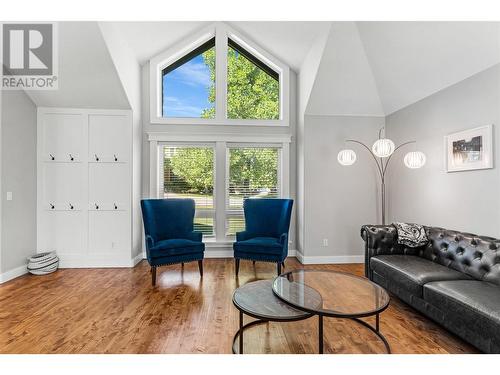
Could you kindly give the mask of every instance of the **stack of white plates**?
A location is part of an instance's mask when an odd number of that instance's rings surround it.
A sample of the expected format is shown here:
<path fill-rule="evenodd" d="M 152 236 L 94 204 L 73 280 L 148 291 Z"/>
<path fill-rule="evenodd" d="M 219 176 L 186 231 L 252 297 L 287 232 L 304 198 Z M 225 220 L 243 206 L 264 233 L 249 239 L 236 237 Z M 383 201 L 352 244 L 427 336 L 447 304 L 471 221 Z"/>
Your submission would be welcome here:
<path fill-rule="evenodd" d="M 28 264 L 27 268 L 30 273 L 36 275 L 43 275 L 51 273 L 57 270 L 59 263 L 59 259 L 55 252 L 48 252 L 36 254 L 28 258 Z"/>

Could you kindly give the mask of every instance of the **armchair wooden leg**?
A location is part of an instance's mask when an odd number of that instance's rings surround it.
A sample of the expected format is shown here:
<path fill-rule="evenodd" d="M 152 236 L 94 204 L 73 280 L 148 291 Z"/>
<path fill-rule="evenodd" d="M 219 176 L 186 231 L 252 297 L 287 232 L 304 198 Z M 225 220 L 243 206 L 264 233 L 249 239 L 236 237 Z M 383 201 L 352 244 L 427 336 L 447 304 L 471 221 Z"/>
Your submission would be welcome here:
<path fill-rule="evenodd" d="M 198 260 L 198 265 L 201 278 L 202 276 L 203 278 L 203 262 L 202 260 Z"/>
<path fill-rule="evenodd" d="M 156 284 L 156 268 L 157 268 L 156 266 L 152 266 L 151 268 L 152 280 L 152 286 L 155 286 Z"/>
<path fill-rule="evenodd" d="M 281 262 L 278 262 L 277 265 L 277 271 L 278 277 L 281 273 L 281 264 L 282 266 Z"/>
<path fill-rule="evenodd" d="M 240 259 L 236 258 L 235 259 L 235 275 L 238 276 L 239 271 Z"/>

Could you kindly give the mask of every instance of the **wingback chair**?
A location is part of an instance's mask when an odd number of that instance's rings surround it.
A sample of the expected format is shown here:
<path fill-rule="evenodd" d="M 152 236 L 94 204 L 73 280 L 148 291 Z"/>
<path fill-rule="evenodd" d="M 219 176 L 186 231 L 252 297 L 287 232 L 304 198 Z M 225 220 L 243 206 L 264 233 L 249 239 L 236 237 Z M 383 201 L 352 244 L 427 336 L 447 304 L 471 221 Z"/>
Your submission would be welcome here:
<path fill-rule="evenodd" d="M 198 261 L 200 276 L 203 276 L 203 262 L 205 246 L 202 240 L 202 232 L 193 232 L 193 223 L 195 211 L 195 202 L 191 199 L 146 199 L 141 201 L 141 204 L 145 234 L 147 259 L 151 267 L 152 279 L 152 285 L 156 286 L 156 269 L 158 266 L 182 263 L 194 261 Z"/>
<path fill-rule="evenodd" d="M 236 241 L 233 245 L 234 252 L 236 276 L 238 275 L 239 269 L 240 259 L 245 259 L 255 261 L 260 261 L 273 262 L 277 263 L 277 273 L 281 275 L 281 266 L 283 265 L 288 253 L 288 235 L 291 217 L 293 202 L 291 199 L 256 198 L 257 199 L 245 199 L 243 204 L 245 220 L 245 231 L 236 233 Z"/>

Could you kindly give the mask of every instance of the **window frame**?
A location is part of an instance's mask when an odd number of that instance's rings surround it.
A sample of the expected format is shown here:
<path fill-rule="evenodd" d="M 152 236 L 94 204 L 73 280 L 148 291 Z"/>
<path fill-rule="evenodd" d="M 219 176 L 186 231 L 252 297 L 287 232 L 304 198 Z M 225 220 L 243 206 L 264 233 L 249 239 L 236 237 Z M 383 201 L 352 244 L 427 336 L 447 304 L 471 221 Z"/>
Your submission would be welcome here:
<path fill-rule="evenodd" d="M 175 135 L 165 132 L 148 132 L 148 139 L 150 146 L 150 197 L 159 198 L 163 196 L 160 190 L 160 183 L 163 171 L 162 158 L 163 146 L 185 146 L 198 147 L 207 146 L 214 147 L 214 206 L 215 216 L 214 225 L 215 237 L 204 237 L 204 242 L 214 245 L 226 245 L 234 240 L 234 236 L 226 236 L 225 226 L 227 213 L 226 204 L 227 185 L 228 181 L 227 176 L 229 166 L 227 165 L 228 151 L 231 147 L 272 147 L 279 148 L 279 191 L 281 197 L 288 197 L 290 193 L 290 150 L 291 136 L 279 134 L 266 135 L 244 134 L 181 134 Z"/>
<path fill-rule="evenodd" d="M 190 38 L 179 43 L 151 59 L 149 63 L 150 75 L 150 123 L 154 125 L 211 125 L 278 126 L 289 126 L 290 113 L 290 68 L 254 43 L 248 38 L 242 35 L 223 22 L 218 22 L 207 27 L 195 34 Z M 163 70 L 202 45 L 215 37 L 216 62 L 215 87 L 216 94 L 215 107 L 215 119 L 170 117 L 162 117 L 163 88 L 162 84 Z M 261 62 L 279 74 L 280 96 L 279 106 L 280 110 L 280 118 L 276 120 L 244 119 L 228 119 L 227 114 L 227 59 L 228 39 L 232 40 Z"/>

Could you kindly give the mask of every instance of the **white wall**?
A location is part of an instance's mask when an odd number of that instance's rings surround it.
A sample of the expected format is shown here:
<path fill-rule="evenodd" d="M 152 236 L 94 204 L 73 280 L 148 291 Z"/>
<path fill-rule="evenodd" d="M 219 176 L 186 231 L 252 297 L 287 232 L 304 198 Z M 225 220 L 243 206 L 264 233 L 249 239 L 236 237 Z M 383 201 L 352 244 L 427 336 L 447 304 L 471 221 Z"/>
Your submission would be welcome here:
<path fill-rule="evenodd" d="M 482 72 L 394 113 L 387 117 L 387 135 L 398 143 L 408 140 L 416 140 L 418 149 L 426 154 L 428 163 L 420 170 L 410 170 L 404 167 L 402 161 L 405 151 L 397 156 L 388 175 L 388 187 L 389 220 L 413 222 L 470 232 L 482 235 L 500 237 L 500 152 L 498 148 L 500 144 L 500 64 Z M 444 136 L 451 133 L 488 124 L 494 124 L 494 169 L 462 172 L 446 173 L 444 163 L 445 157 Z"/>
<path fill-rule="evenodd" d="M 377 132 L 384 120 L 383 117 L 339 116 L 319 116 L 307 115 L 305 132 L 305 228 L 306 238 L 302 256 L 305 263 L 327 263 L 362 262 L 363 244 L 360 234 L 360 225 L 375 223 L 379 212 L 378 201 L 378 177 L 376 167 L 370 155 L 359 146 L 348 146 L 355 150 L 358 156 L 357 162 L 350 167 L 342 166 L 337 162 L 337 153 L 346 146 L 344 140 L 352 137 L 370 145 L 377 136 Z M 328 239 L 328 245 L 323 247 L 323 239 Z"/>
<path fill-rule="evenodd" d="M 2 200 L 1 224 L 1 257 L 0 272 L 4 275 L 3 279 L 11 278 L 5 275 L 17 276 L 21 273 L 26 271 L 26 257 L 36 253 L 36 106 L 23 91 L 2 91 L 1 136 L 1 169 L 2 175 L 0 199 Z M 6 201 L 6 192 L 13 192 L 13 201 Z"/>
<path fill-rule="evenodd" d="M 329 34 L 330 25 L 328 24 L 323 32 L 316 40 L 311 47 L 300 69 L 297 79 L 297 119 L 296 142 L 296 167 L 297 165 L 296 180 L 297 202 L 295 212 L 296 212 L 297 250 L 303 252 L 304 247 L 305 229 L 304 209 L 305 193 L 304 167 L 305 163 L 304 153 L 305 137 L 305 114 L 310 95 L 314 84 L 323 53 Z"/>

